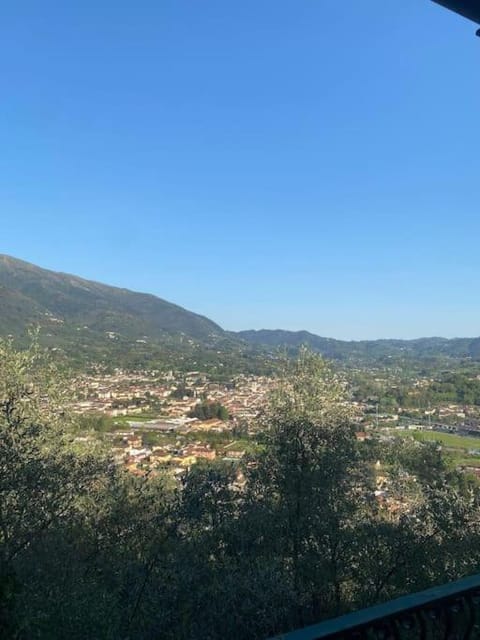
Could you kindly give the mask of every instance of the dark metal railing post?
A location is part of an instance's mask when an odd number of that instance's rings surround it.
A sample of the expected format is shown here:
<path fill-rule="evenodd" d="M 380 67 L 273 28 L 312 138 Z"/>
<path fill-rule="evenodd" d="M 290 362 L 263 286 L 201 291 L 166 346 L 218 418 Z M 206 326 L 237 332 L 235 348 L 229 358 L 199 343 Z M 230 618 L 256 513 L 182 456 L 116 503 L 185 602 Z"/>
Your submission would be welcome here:
<path fill-rule="evenodd" d="M 278 636 L 274 640 L 435 640 L 469 640 L 480 639 L 480 574 L 455 582 L 432 588 L 422 592 L 408 595 L 386 603 L 352 613 L 335 619 Z"/>

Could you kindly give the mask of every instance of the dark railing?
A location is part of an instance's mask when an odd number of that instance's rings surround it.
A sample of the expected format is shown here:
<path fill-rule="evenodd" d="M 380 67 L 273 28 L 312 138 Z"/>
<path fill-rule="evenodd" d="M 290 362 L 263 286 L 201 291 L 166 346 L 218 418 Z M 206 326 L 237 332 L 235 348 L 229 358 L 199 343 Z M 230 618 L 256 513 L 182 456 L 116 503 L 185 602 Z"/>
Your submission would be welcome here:
<path fill-rule="evenodd" d="M 274 640 L 469 640 L 480 639 L 480 574 L 465 579 L 399 598 L 395 600 L 318 624 L 278 636 Z"/>
<path fill-rule="evenodd" d="M 480 24 L 480 4 L 479 0 L 432 0 L 435 2 L 479 24 Z M 475 34 L 480 37 L 480 28 Z"/>
<path fill-rule="evenodd" d="M 480 3 L 476 0 L 432 0 L 435 2 L 475 22 L 480 23 Z"/>

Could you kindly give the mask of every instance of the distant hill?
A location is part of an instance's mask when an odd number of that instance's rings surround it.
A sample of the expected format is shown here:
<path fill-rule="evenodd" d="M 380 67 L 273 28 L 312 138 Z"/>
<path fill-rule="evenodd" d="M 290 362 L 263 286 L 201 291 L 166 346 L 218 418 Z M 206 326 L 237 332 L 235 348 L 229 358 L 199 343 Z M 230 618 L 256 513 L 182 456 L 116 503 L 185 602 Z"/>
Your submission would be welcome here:
<path fill-rule="evenodd" d="M 360 362 L 383 361 L 394 358 L 422 359 L 435 358 L 471 358 L 476 360 L 480 359 L 480 338 L 461 338 L 449 339 L 437 337 L 408 340 L 387 339 L 358 341 L 345 341 L 322 337 L 305 331 L 267 330 L 248 330 L 234 333 L 237 337 L 251 344 L 259 346 L 263 345 L 270 348 L 281 348 L 296 352 L 303 344 L 327 358 L 344 361 L 354 360 Z"/>
<path fill-rule="evenodd" d="M 71 275 L 48 270 L 0 253 L 0 335 L 25 336 L 28 327 L 40 327 L 41 340 L 46 344 L 60 349 L 80 363 L 100 361 L 120 366 L 145 367 L 164 366 L 195 369 L 207 367 L 225 378 L 229 372 L 268 371 L 281 348 L 294 355 L 303 344 L 328 358 L 349 364 L 387 364 L 409 360 L 480 359 L 480 338 L 398 340 L 345 341 L 322 337 L 305 331 L 271 330 L 228 332 L 211 320 L 153 295 L 110 286 Z"/>
<path fill-rule="evenodd" d="M 250 343 L 258 345 L 263 345 L 276 348 L 279 347 L 288 347 L 296 349 L 302 346 L 307 346 L 328 358 L 335 359 L 341 359 L 345 353 L 349 351 L 346 342 L 334 339 L 321 337 L 306 331 L 289 331 L 277 329 L 279 330 L 249 330 L 237 332 L 236 336 Z"/>

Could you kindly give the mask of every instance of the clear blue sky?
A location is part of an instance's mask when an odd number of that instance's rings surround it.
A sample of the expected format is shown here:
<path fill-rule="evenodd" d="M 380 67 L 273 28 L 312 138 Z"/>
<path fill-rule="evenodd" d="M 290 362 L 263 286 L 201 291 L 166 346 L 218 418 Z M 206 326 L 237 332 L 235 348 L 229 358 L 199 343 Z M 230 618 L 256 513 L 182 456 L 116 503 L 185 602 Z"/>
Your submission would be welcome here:
<path fill-rule="evenodd" d="M 307 329 L 325 336 L 354 338 L 480 335 L 480 39 L 474 37 L 475 25 L 426 0 L 142 0 L 135 2 L 102 0 L 21 0 L 4 4 L 0 26 L 0 209 L 1 251 L 45 267 L 155 294 L 209 316 L 228 329 L 257 328 Z"/>

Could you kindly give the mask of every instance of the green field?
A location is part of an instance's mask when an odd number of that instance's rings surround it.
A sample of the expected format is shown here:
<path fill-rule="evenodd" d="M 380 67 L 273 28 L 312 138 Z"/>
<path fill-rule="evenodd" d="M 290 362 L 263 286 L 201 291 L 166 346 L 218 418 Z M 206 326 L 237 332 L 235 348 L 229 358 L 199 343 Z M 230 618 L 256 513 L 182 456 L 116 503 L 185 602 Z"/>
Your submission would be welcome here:
<path fill-rule="evenodd" d="M 158 414 L 131 414 L 133 415 L 119 416 L 113 418 L 114 422 L 117 426 L 125 426 L 129 422 L 147 422 L 153 420 L 168 420 L 172 418 L 159 416 Z"/>
<path fill-rule="evenodd" d="M 430 441 L 437 442 L 446 447 L 456 449 L 462 449 L 466 450 L 471 449 L 476 449 L 480 450 L 480 438 L 460 436 L 461 435 L 447 433 L 428 431 L 417 431 L 412 434 L 417 439 L 423 441 Z"/>
<path fill-rule="evenodd" d="M 480 468 L 480 457 L 475 456 L 463 457 L 458 457 L 454 456 L 454 460 L 457 465 L 469 466 L 472 467 Z"/>

